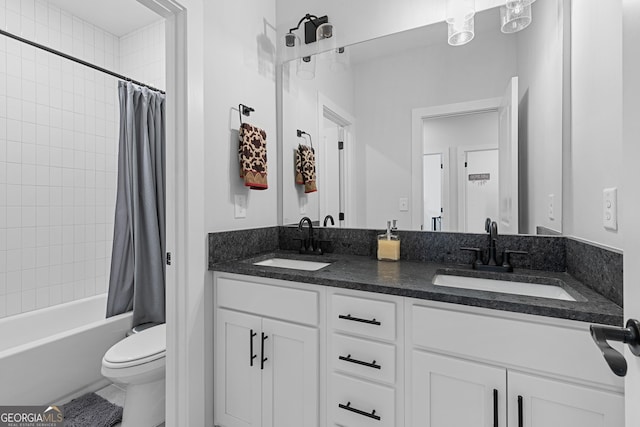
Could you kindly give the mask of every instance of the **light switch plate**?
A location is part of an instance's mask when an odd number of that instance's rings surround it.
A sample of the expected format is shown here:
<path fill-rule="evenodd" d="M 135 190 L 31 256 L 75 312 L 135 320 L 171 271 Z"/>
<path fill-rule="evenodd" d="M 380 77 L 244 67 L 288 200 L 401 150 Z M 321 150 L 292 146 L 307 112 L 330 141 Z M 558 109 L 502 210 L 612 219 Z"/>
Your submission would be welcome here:
<path fill-rule="evenodd" d="M 235 195 L 234 197 L 235 211 L 235 218 L 246 218 L 247 212 L 247 199 L 246 195 Z"/>
<path fill-rule="evenodd" d="M 306 196 L 302 196 L 300 199 L 299 208 L 300 206 L 300 212 L 299 210 L 300 215 L 306 215 L 307 211 L 308 197 Z"/>
<path fill-rule="evenodd" d="M 603 190 L 603 225 L 605 229 L 612 230 L 617 230 L 617 188 L 608 188 Z"/>
<path fill-rule="evenodd" d="M 399 201 L 399 210 L 405 212 L 409 210 L 408 203 L 408 198 L 400 198 Z"/>

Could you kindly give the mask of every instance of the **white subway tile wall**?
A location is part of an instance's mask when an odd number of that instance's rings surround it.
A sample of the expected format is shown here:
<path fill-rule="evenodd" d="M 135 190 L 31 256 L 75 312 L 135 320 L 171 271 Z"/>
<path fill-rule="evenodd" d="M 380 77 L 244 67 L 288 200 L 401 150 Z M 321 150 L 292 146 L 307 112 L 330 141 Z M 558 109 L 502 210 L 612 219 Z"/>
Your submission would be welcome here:
<path fill-rule="evenodd" d="M 110 265 L 116 192 L 119 110 L 117 96 L 117 79 L 107 75 L 0 35 L 0 318 L 107 292 Z M 164 24 L 155 24 L 123 37 L 125 41 L 42 0 L 0 0 L 0 28 L 106 68 L 128 75 L 120 64 L 127 62 L 133 78 L 164 88 Z M 121 58 L 122 45 L 126 46 L 128 59 Z"/>
<path fill-rule="evenodd" d="M 135 80 L 146 83 L 156 88 L 165 89 L 166 74 L 165 57 L 165 22 L 162 20 L 120 37 L 120 67 L 121 73 Z"/>

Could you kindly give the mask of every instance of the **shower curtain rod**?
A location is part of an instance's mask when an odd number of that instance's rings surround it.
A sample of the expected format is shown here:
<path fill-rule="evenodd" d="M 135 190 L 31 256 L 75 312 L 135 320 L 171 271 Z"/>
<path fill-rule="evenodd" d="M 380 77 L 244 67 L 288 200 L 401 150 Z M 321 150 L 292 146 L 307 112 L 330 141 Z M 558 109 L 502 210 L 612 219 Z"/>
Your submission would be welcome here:
<path fill-rule="evenodd" d="M 165 94 L 164 91 L 122 75 L 72 56 L 59 51 L 37 43 L 0 29 L 0 34 L 30 45 L 37 48 L 72 61 L 85 66 L 112 76 L 122 80 L 130 82 L 140 86 L 146 87 L 151 90 Z"/>

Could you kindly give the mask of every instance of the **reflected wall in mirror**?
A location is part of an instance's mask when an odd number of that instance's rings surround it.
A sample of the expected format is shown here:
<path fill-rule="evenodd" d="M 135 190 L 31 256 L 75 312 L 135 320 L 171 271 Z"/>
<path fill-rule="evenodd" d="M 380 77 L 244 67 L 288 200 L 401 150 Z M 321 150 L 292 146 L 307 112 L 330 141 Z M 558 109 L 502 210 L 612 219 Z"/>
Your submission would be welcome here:
<path fill-rule="evenodd" d="M 304 215 L 321 222 L 327 214 L 337 219 L 342 212 L 345 219 L 336 223 L 343 227 L 384 228 L 387 220 L 398 219 L 399 229 L 482 232 L 487 215 L 498 222 L 501 233 L 536 233 L 537 226 L 561 232 L 562 204 L 562 154 L 563 10 L 561 0 L 539 0 L 533 4 L 533 20 L 529 28 L 514 34 L 501 34 L 499 7 L 476 13 L 476 35 L 473 41 L 460 48 L 447 45 L 445 23 L 439 23 L 345 47 L 343 51 L 326 52 L 312 56 L 313 78 L 308 72 L 308 62 L 293 60 L 283 65 L 282 91 L 283 147 L 283 224 L 296 223 Z M 317 193 L 307 194 L 294 180 L 294 151 L 302 140 L 296 137 L 296 129 L 303 129 L 312 135 L 316 153 Z"/>

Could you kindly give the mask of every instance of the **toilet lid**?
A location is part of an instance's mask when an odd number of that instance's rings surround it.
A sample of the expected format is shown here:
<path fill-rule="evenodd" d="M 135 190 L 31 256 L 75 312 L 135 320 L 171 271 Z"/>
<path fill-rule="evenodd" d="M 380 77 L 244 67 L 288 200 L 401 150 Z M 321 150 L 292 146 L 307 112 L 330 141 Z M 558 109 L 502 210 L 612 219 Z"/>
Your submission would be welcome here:
<path fill-rule="evenodd" d="M 166 349 L 166 325 L 163 324 L 149 328 L 126 338 L 112 346 L 105 354 L 104 361 L 112 363 L 123 363 L 146 360 L 143 361 L 148 362 L 163 357 Z"/>

